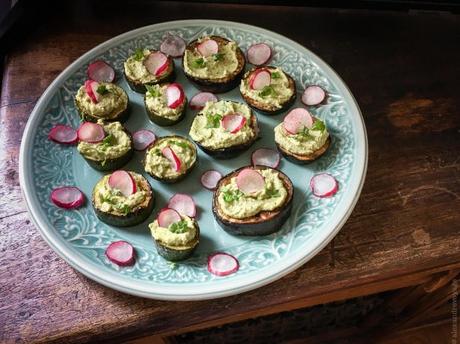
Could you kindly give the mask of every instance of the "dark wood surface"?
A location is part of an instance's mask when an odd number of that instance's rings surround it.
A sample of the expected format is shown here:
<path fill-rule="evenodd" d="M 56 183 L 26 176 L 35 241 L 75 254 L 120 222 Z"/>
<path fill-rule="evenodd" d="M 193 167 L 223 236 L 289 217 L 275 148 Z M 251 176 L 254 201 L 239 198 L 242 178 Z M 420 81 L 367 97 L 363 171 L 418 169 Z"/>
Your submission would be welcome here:
<path fill-rule="evenodd" d="M 417 284 L 428 280 L 430 275 L 460 266 L 460 86 L 460 47 L 460 21 L 458 16 L 444 13 L 401 13 L 282 7 L 140 2 L 126 6 L 114 1 L 82 2 L 59 4 L 51 11 L 36 12 L 36 17 L 12 45 L 7 53 L 1 93 L 0 118 L 0 342 L 36 342 L 51 341 L 77 343 L 94 340 L 115 342 L 151 334 L 171 334 L 276 312 Z M 72 269 L 47 246 L 28 217 L 18 181 L 18 154 L 23 128 L 38 98 L 55 77 L 77 57 L 110 37 L 141 26 L 169 20 L 191 18 L 213 18 L 244 22 L 273 30 L 299 42 L 319 55 L 337 71 L 351 89 L 363 111 L 369 138 L 369 168 L 362 195 L 352 215 L 333 243 L 301 268 L 271 285 L 240 295 L 211 301 L 193 302 L 163 302 L 132 297 L 101 286 Z"/>

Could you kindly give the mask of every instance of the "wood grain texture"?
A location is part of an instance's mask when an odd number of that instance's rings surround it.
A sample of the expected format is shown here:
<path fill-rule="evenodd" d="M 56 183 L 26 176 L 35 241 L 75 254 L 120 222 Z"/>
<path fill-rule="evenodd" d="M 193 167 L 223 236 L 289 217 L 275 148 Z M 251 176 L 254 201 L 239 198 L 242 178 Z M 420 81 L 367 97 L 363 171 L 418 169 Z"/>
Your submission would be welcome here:
<path fill-rule="evenodd" d="M 8 53 L 4 70 L 0 107 L 0 286 L 0 342 L 57 342 L 80 343 L 92 340 L 115 342 L 151 334 L 174 333 L 272 313 L 425 282 L 431 274 L 460 266 L 460 106 L 458 77 L 460 73 L 460 49 L 455 43 L 460 33 L 460 19 L 455 15 L 389 13 L 281 7 L 202 4 L 171 2 L 134 2 L 128 7 L 116 1 L 54 3 L 55 12 L 38 12 L 27 37 L 17 41 Z M 18 153 L 23 129 L 37 99 L 57 75 L 84 52 L 111 37 L 134 28 L 163 21 L 189 18 L 209 18 L 239 21 L 270 29 L 299 42 L 319 55 L 336 70 L 350 87 L 363 112 L 369 137 L 369 169 L 362 195 L 351 217 L 333 243 L 301 268 L 269 286 L 243 294 L 218 300 L 197 302 L 162 302 L 131 297 L 98 285 L 71 268 L 48 247 L 28 218 L 18 182 Z"/>

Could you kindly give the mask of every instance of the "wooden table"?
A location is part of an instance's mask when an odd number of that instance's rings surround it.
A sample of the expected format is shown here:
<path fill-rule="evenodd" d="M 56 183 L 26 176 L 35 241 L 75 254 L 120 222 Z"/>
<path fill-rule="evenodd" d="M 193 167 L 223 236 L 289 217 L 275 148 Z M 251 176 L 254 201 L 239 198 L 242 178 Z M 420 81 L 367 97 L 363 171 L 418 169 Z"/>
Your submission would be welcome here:
<path fill-rule="evenodd" d="M 0 342 L 26 342 L 54 341 L 76 343 L 92 340 L 115 342 L 153 334 L 165 336 L 277 312 L 399 288 L 423 284 L 425 292 L 443 285 L 460 269 L 460 86 L 459 17 L 448 13 L 402 13 L 284 7 L 199 4 L 136 2 L 127 6 L 115 1 L 55 3 L 52 12 L 49 7 L 37 11 L 24 28 L 27 36 L 18 38 L 7 54 L 2 86 L 0 116 Z M 38 98 L 55 77 L 74 60 L 89 49 L 113 36 L 134 28 L 163 21 L 191 18 L 213 18 L 244 22 L 273 30 L 299 42 L 319 55 L 336 70 L 350 87 L 362 110 L 369 138 L 369 167 L 362 195 L 352 215 L 333 243 L 301 268 L 271 285 L 244 294 L 211 301 L 193 302 L 163 302 L 132 297 L 101 286 L 72 269 L 49 248 L 29 219 L 18 183 L 18 153 L 24 126 Z"/>

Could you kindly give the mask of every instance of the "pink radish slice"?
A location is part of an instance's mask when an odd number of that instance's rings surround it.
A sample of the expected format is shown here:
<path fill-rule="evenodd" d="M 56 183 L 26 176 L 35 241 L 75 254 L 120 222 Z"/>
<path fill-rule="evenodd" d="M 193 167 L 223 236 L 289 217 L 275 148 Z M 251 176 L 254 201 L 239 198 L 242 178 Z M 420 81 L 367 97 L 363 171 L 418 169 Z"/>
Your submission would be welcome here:
<path fill-rule="evenodd" d="M 239 263 L 237 259 L 231 255 L 224 253 L 219 252 L 213 254 L 208 257 L 208 271 L 213 274 L 219 276 L 225 276 L 231 274 L 235 272 L 239 269 Z"/>
<path fill-rule="evenodd" d="M 183 55 L 186 47 L 186 42 L 179 36 L 168 33 L 163 37 L 163 41 L 160 46 L 160 51 L 167 55 L 171 56 L 172 57 L 179 57 Z"/>
<path fill-rule="evenodd" d="M 97 103 L 99 98 L 98 96 L 97 89 L 99 85 L 99 83 L 93 80 L 86 80 L 84 85 L 86 93 L 87 93 L 93 103 Z"/>
<path fill-rule="evenodd" d="M 263 177 L 259 172 L 255 170 L 250 168 L 246 168 L 239 172 L 236 178 L 236 182 L 239 190 L 246 194 L 253 194 L 264 189 L 265 185 L 265 181 Z"/>
<path fill-rule="evenodd" d="M 181 162 L 180 160 L 173 150 L 169 147 L 165 147 L 162 151 L 163 156 L 168 159 L 171 163 L 171 167 L 177 172 L 180 171 L 181 166 Z"/>
<path fill-rule="evenodd" d="M 158 223 L 160 227 L 167 228 L 172 224 L 181 221 L 181 217 L 177 211 L 173 209 L 167 208 L 161 211 L 158 217 Z"/>
<path fill-rule="evenodd" d="M 320 86 L 314 85 L 307 87 L 302 95 L 301 100 L 304 104 L 310 106 L 314 106 L 319 104 L 323 102 L 326 96 L 326 93 Z"/>
<path fill-rule="evenodd" d="M 213 170 L 209 170 L 205 172 L 204 172 L 201 177 L 201 184 L 206 188 L 210 190 L 215 190 L 217 186 L 217 184 L 222 177 L 222 175 L 220 172 Z"/>
<path fill-rule="evenodd" d="M 213 55 L 218 53 L 218 43 L 215 41 L 211 39 L 207 39 L 199 44 L 197 47 L 198 52 L 203 56 L 206 57 Z"/>
<path fill-rule="evenodd" d="M 185 96 L 184 92 L 181 85 L 177 83 L 171 83 L 166 89 L 167 106 L 172 109 L 174 109 L 181 105 L 183 103 Z"/>
<path fill-rule="evenodd" d="M 87 74 L 90 79 L 95 81 L 98 82 L 103 82 L 110 83 L 114 81 L 115 77 L 115 72 L 113 68 L 108 64 L 104 61 L 100 60 L 98 60 L 89 64 L 87 71 Z"/>
<path fill-rule="evenodd" d="M 106 249 L 105 253 L 108 259 L 112 262 L 120 266 L 129 266 L 134 264 L 135 260 L 134 255 L 135 257 L 133 246 L 129 243 L 125 241 L 117 241 L 111 243 Z"/>
<path fill-rule="evenodd" d="M 311 128 L 313 124 L 313 118 L 307 110 L 303 108 L 295 108 L 289 112 L 287 116 L 285 117 L 283 122 L 285 130 L 292 134 L 296 134 L 304 128 Z"/>
<path fill-rule="evenodd" d="M 77 132 L 76 130 L 68 126 L 64 125 L 57 125 L 50 130 L 48 137 L 49 139 L 58 143 L 67 144 L 73 144 L 77 142 L 78 141 L 78 137 Z"/>
<path fill-rule="evenodd" d="M 225 115 L 222 119 L 222 124 L 223 128 L 231 133 L 235 133 L 239 131 L 244 125 L 246 123 L 246 119 L 244 116 L 237 114 L 228 114 L 230 115 Z"/>
<path fill-rule="evenodd" d="M 252 163 L 254 165 L 260 165 L 267 166 L 273 168 L 277 168 L 280 162 L 280 154 L 276 151 L 272 149 L 265 148 L 261 148 L 254 151 L 251 157 Z"/>
<path fill-rule="evenodd" d="M 329 174 L 325 173 L 321 173 L 316 175 L 311 178 L 310 185 L 312 191 L 315 196 L 320 197 L 328 197 L 332 196 L 337 192 L 338 188 L 338 182 L 334 177 Z"/>
<path fill-rule="evenodd" d="M 199 110 L 203 109 L 207 102 L 217 102 L 218 98 L 213 94 L 209 92 L 201 92 L 192 97 L 192 98 L 190 102 L 190 108 L 194 110 Z"/>
<path fill-rule="evenodd" d="M 124 195 L 122 196 L 128 197 L 133 194 L 137 192 L 136 184 L 133 178 L 127 171 L 121 170 L 117 170 L 110 175 L 108 182 L 108 184 L 111 188 L 119 190 Z"/>
<path fill-rule="evenodd" d="M 96 123 L 88 122 L 84 122 L 80 127 L 77 132 L 79 141 L 83 141 L 89 143 L 97 143 L 102 141 L 106 135 L 102 126 Z"/>
<path fill-rule="evenodd" d="M 268 62 L 268 61 L 271 57 L 272 53 L 271 47 L 264 43 L 259 43 L 251 46 L 249 48 L 247 52 L 248 61 L 252 64 L 257 66 L 262 65 Z"/>
<path fill-rule="evenodd" d="M 167 204 L 168 208 L 176 210 L 180 215 L 191 217 L 195 217 L 196 215 L 196 208 L 195 203 L 193 199 L 190 195 L 179 193 L 177 193 L 170 198 Z"/>
<path fill-rule="evenodd" d="M 270 72 L 265 69 L 258 69 L 252 73 L 250 78 L 249 79 L 249 84 L 250 88 L 256 90 L 260 90 L 267 86 L 269 86 L 271 82 L 271 76 Z"/>
<path fill-rule="evenodd" d="M 139 151 L 143 151 L 144 150 L 156 140 L 156 136 L 152 131 L 144 129 L 141 129 L 133 133 L 133 141 L 134 149 Z"/>
<path fill-rule="evenodd" d="M 156 76 L 158 76 L 162 74 L 167 68 L 169 64 L 168 58 L 161 52 L 153 52 L 145 59 L 144 64 L 146 68 L 149 72 L 150 73 Z"/>
<path fill-rule="evenodd" d="M 50 197 L 53 203 L 59 207 L 67 209 L 71 209 L 80 207 L 84 202 L 84 196 L 82 192 L 78 188 L 74 187 L 70 187 L 66 186 L 67 187 L 60 187 L 53 190 Z"/>

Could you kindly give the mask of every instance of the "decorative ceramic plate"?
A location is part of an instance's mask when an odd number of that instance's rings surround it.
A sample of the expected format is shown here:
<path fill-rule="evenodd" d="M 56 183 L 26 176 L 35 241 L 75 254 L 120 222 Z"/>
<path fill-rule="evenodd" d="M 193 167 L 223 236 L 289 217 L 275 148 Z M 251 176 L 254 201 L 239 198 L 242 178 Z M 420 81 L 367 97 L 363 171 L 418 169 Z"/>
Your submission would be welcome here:
<path fill-rule="evenodd" d="M 188 20 L 156 24 L 125 33 L 98 46 L 82 56 L 61 73 L 42 95 L 28 121 L 22 142 L 20 156 L 20 180 L 29 211 L 34 222 L 49 245 L 72 266 L 90 278 L 107 286 L 133 295 L 166 300 L 192 300 L 217 298 L 239 293 L 260 287 L 276 280 L 304 264 L 322 249 L 338 232 L 349 216 L 358 198 L 364 180 L 367 163 L 367 139 L 362 117 L 356 102 L 345 84 L 329 66 L 306 48 L 280 35 L 257 27 L 231 22 L 207 20 Z M 262 138 L 244 154 L 232 160 L 215 160 L 200 152 L 198 167 L 180 183 L 169 185 L 162 184 L 147 176 L 140 164 L 144 152 L 138 152 L 125 168 L 142 173 L 148 178 L 156 194 L 155 208 L 149 219 L 140 225 L 123 229 L 106 225 L 97 219 L 89 201 L 93 187 L 103 174 L 90 168 L 73 146 L 60 145 L 49 141 L 47 137 L 51 128 L 58 123 L 79 127 L 80 121 L 73 100 L 78 88 L 85 82 L 88 63 L 96 59 L 102 59 L 110 63 L 117 71 L 117 83 L 128 92 L 133 111 L 126 125 L 131 132 L 141 128 L 149 128 L 158 135 L 177 134 L 187 136 L 194 114 L 189 108 L 185 120 L 175 126 L 163 128 L 149 122 L 143 103 L 143 96 L 130 90 L 122 75 L 123 61 L 139 47 L 158 48 L 167 31 L 179 35 L 189 42 L 203 35 L 220 35 L 236 41 L 243 51 L 256 42 L 266 42 L 275 48 L 271 65 L 280 66 L 296 79 L 298 98 L 306 85 L 317 84 L 327 90 L 329 97 L 326 104 L 311 110 L 314 115 L 324 120 L 333 138 L 332 145 L 326 154 L 310 165 L 300 166 L 283 160 L 279 168 L 291 178 L 295 188 L 294 204 L 291 216 L 279 232 L 265 237 L 237 237 L 227 234 L 214 220 L 211 209 L 212 192 L 201 187 L 199 180 L 204 170 L 215 169 L 225 174 L 250 162 L 251 152 L 260 147 L 275 147 L 273 129 L 285 115 L 269 116 L 258 114 Z M 198 220 L 202 233 L 200 245 L 192 257 L 181 263 L 171 264 L 157 254 L 147 225 L 175 192 L 191 193 L 197 203 L 199 214 Z M 50 202 L 50 193 L 53 188 L 64 185 L 74 185 L 81 189 L 87 197 L 86 205 L 78 210 L 63 210 Z M 115 240 L 126 240 L 135 246 L 137 257 L 135 266 L 121 268 L 110 262 L 104 254 L 106 247 Z M 235 273 L 222 278 L 207 272 L 207 256 L 216 251 L 222 251 L 232 254 L 240 261 L 240 269 Z M 339 181 L 339 190 L 332 198 L 318 198 L 312 195 L 308 185 L 313 174 L 325 171 L 331 174 Z M 188 100 L 198 91 L 183 75 L 180 59 L 176 59 L 177 81 L 183 84 Z M 222 99 L 242 101 L 238 88 L 218 96 Z"/>

